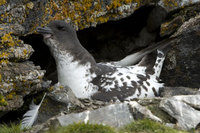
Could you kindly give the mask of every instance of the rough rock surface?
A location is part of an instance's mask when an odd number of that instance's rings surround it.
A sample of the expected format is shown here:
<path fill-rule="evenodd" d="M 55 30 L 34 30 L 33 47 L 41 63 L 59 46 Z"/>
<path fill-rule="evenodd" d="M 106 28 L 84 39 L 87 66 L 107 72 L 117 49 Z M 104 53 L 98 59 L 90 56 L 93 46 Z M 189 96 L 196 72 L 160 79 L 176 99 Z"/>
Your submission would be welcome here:
<path fill-rule="evenodd" d="M 136 101 L 127 102 L 123 103 L 116 103 L 97 109 L 93 110 L 89 109 L 81 112 L 66 114 L 63 112 L 51 118 L 45 122 L 40 124 L 36 124 L 30 131 L 27 131 L 27 133 L 34 133 L 43 132 L 49 129 L 49 127 L 54 128 L 58 126 L 63 126 L 71 124 L 74 122 L 85 122 L 103 124 L 109 125 L 115 127 L 123 127 L 123 125 L 127 124 L 135 120 L 140 119 L 145 119 L 147 118 L 156 121 L 164 123 L 168 126 L 170 126 L 173 128 L 179 128 L 188 130 L 192 129 L 196 129 L 198 124 L 200 123 L 199 117 L 200 99 L 199 101 L 200 95 L 189 95 L 185 96 L 183 95 L 181 96 L 177 96 L 166 98 L 142 99 L 136 99 Z"/>
<path fill-rule="evenodd" d="M 109 20 L 117 20 L 121 18 L 127 17 L 140 7 L 148 4 L 155 5 L 159 5 L 169 12 L 184 6 L 199 2 L 199 0 L 181 0 L 177 1 L 171 0 L 110 0 L 102 1 L 94 0 L 96 1 L 90 0 L 77 1 L 79 0 L 72 1 L 56 0 L 49 1 L 45 0 L 41 1 L 14 0 L 11 2 L 4 1 L 0 3 L 0 12 L 1 18 L 0 23 L 6 23 L 19 24 L 25 27 L 25 32 L 31 33 L 39 24 L 45 24 L 54 19 L 65 19 L 69 22 L 73 24 L 77 29 L 81 29 L 92 26 L 96 26 L 99 23 L 103 23 Z"/>
<path fill-rule="evenodd" d="M 194 130 L 196 127 L 200 122 L 200 110 L 199 112 L 200 106 L 200 95 L 189 95 L 187 96 L 176 96 L 162 100 L 160 104 L 160 107 L 165 111 L 171 116 L 175 118 L 177 121 L 177 126 L 183 129 L 189 130 L 193 128 Z"/>
<path fill-rule="evenodd" d="M 169 52 L 167 56 L 166 63 L 163 70 L 162 75 L 161 75 L 166 84 L 166 86 L 182 86 L 195 88 L 199 88 L 200 84 L 200 71 L 198 70 L 200 66 L 200 44 L 199 34 L 200 32 L 200 15 L 195 16 L 197 17 L 192 18 L 184 23 L 174 35 L 179 35 L 181 34 L 182 36 L 179 42 L 175 45 L 173 47 Z"/>

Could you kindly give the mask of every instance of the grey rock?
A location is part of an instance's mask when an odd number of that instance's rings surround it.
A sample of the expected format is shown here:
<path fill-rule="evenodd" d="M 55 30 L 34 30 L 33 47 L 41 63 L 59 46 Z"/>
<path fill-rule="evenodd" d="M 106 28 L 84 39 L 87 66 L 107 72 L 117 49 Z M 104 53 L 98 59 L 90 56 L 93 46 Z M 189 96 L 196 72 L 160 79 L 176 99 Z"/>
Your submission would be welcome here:
<path fill-rule="evenodd" d="M 176 96 L 169 98 L 167 98 L 161 101 L 160 106 L 166 112 L 177 120 L 177 126 L 178 126 L 183 129 L 189 130 L 194 128 L 195 130 L 196 126 L 200 123 L 200 113 L 199 109 L 200 101 L 200 95 L 190 95 L 186 96 Z"/>
<path fill-rule="evenodd" d="M 197 88 L 195 89 L 196 88 L 181 87 L 164 87 L 162 88 L 161 88 L 159 92 L 161 97 L 169 97 L 179 95 L 196 95 L 200 94 L 200 92 Z"/>
<path fill-rule="evenodd" d="M 139 119 L 143 119 L 147 118 L 151 119 L 155 121 L 162 122 L 162 120 L 156 116 L 152 114 L 152 112 L 148 109 L 147 108 L 142 106 L 138 103 L 134 101 L 130 101 L 132 102 L 129 102 L 129 104 L 131 107 L 131 111 L 133 115 L 134 119 L 138 120 Z"/>
<path fill-rule="evenodd" d="M 170 56 L 167 56 L 161 76 L 161 78 L 165 83 L 166 86 L 182 86 L 192 88 L 198 88 L 200 85 L 200 70 L 199 72 L 200 63 L 199 65 L 200 59 L 200 41 L 199 37 L 200 25 L 200 15 L 199 15 L 194 18 L 192 18 L 184 23 L 174 35 L 175 36 L 181 35 L 181 39 L 177 43 L 177 44 L 172 46 L 172 48 L 169 53 L 170 53 Z"/>
<path fill-rule="evenodd" d="M 0 31 L 0 36 L 3 36 L 5 34 L 11 33 L 15 35 L 19 35 L 19 36 L 24 34 L 25 30 L 23 26 L 19 24 L 0 24 L 0 27 L 1 31 L 0 29 L 1 33 Z"/>
<path fill-rule="evenodd" d="M 28 60 L 34 51 L 32 47 L 30 45 L 26 44 L 21 44 L 21 46 L 11 47 L 8 48 L 1 51 L 0 50 L 0 54 L 1 56 L 4 52 L 5 54 L 6 52 L 7 56 L 4 56 L 0 57 L 0 59 L 7 59 L 14 62 L 21 61 L 23 61 Z"/>
<path fill-rule="evenodd" d="M 101 124 L 109 125 L 115 127 L 121 127 L 129 123 L 134 120 L 133 119 L 132 115 L 129 111 L 129 107 L 128 104 L 124 103 L 121 103 L 119 104 L 108 105 L 108 106 L 95 110 L 91 111 L 86 111 L 76 114 L 72 113 L 72 114 L 60 116 L 57 118 L 60 124 L 60 125 L 65 126 L 71 124 L 75 122 L 85 122 Z"/>

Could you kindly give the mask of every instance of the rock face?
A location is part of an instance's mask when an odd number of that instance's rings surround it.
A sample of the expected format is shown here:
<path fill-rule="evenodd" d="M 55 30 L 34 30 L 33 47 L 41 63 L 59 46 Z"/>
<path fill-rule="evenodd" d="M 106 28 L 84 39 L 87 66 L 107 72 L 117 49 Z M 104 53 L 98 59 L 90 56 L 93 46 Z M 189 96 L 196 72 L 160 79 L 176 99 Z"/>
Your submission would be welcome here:
<path fill-rule="evenodd" d="M 188 87 L 199 88 L 200 84 L 200 73 L 198 70 L 200 66 L 199 62 L 200 62 L 200 51 L 200 41 L 199 37 L 200 25 L 199 26 L 200 20 L 200 15 L 197 15 L 196 17 L 189 20 L 182 25 L 179 29 L 175 35 L 178 35 L 182 34 L 183 36 L 179 42 L 175 45 L 173 47 L 169 53 L 166 61 L 166 65 L 164 67 L 163 74 L 162 72 L 163 78 L 167 86 L 183 86 Z"/>
<path fill-rule="evenodd" d="M 71 124 L 75 122 L 83 122 L 88 123 L 86 122 L 92 123 L 103 124 L 112 126 L 117 127 L 121 127 L 133 121 L 133 118 L 130 112 L 129 111 L 129 106 L 125 103 L 121 103 L 119 104 L 115 104 L 104 107 L 93 111 L 86 111 L 76 114 L 72 114 L 74 113 L 65 116 L 61 116 L 57 118 L 60 124 L 61 125 L 63 126 Z"/>

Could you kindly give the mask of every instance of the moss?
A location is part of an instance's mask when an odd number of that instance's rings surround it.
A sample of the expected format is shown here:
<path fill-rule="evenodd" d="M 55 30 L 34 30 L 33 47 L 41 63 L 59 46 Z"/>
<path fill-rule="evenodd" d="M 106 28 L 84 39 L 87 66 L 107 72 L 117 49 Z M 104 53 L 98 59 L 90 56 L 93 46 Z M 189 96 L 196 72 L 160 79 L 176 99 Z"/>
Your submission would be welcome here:
<path fill-rule="evenodd" d="M 92 124 L 76 123 L 63 127 L 53 128 L 46 132 L 47 133 L 85 133 L 188 133 L 190 132 L 174 129 L 173 129 L 162 124 L 148 119 L 144 119 L 146 120 L 141 120 L 135 121 L 131 123 L 120 129 L 116 129 L 112 128 L 112 127 L 95 124 Z"/>
<path fill-rule="evenodd" d="M 144 120 L 140 120 L 133 122 L 126 126 L 122 129 L 121 128 L 120 133 L 126 133 L 124 132 L 129 133 L 189 133 L 186 131 L 182 131 L 170 128 L 171 127 L 166 127 L 166 126 L 160 123 L 155 122 L 151 120 L 146 119 Z"/>
<path fill-rule="evenodd" d="M 10 126 L 3 124 L 1 124 L 0 127 L 0 133 L 21 133 L 22 132 L 20 128 L 21 126 L 20 125 L 10 124 Z"/>
<path fill-rule="evenodd" d="M 116 133 L 114 129 L 108 126 L 105 126 L 96 124 L 92 124 L 86 123 L 88 124 L 82 123 L 75 123 L 77 124 L 72 124 L 65 127 L 60 127 L 56 129 L 52 129 L 46 132 L 47 133 L 56 133 L 54 132 L 59 133 Z"/>
<path fill-rule="evenodd" d="M 0 0 L 0 6 L 6 4 L 6 0 Z"/>

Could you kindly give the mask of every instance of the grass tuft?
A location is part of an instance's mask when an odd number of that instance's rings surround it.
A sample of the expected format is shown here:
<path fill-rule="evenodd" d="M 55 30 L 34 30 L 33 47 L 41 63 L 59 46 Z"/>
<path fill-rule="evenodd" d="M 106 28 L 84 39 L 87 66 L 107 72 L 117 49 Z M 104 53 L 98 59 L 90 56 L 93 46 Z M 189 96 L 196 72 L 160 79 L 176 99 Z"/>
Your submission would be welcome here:
<path fill-rule="evenodd" d="M 0 133 L 22 133 L 21 128 L 21 126 L 19 125 L 12 124 L 8 125 L 2 124 L 0 126 Z"/>
<path fill-rule="evenodd" d="M 187 133 L 189 132 L 179 130 L 173 129 L 162 124 L 148 119 L 143 119 L 145 120 L 141 120 L 135 121 L 129 124 L 122 129 L 121 128 L 120 133 L 126 133 L 124 132 L 129 133 Z"/>
<path fill-rule="evenodd" d="M 64 127 L 60 127 L 56 129 L 51 129 L 45 133 L 116 133 L 114 129 L 108 126 L 101 125 L 97 124 L 92 124 L 86 123 L 88 124 L 82 123 L 75 123 Z"/>

